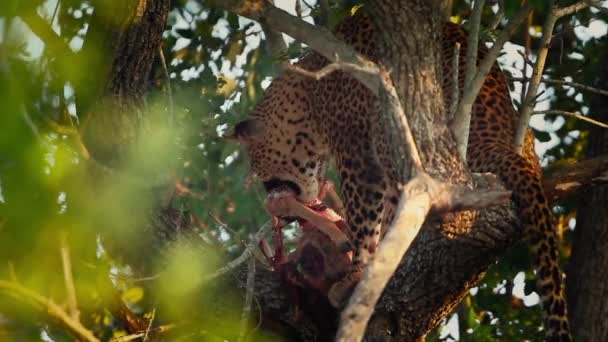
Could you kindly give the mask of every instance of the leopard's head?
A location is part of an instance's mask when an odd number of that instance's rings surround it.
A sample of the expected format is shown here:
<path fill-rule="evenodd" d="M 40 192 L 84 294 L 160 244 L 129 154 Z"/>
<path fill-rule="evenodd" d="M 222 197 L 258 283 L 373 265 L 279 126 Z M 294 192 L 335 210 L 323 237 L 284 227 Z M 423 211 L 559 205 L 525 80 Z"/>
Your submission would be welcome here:
<path fill-rule="evenodd" d="M 310 202 L 318 197 L 322 183 L 325 179 L 328 155 L 327 149 L 319 135 L 317 125 L 312 122 L 312 117 L 309 112 L 311 103 L 307 102 L 306 96 L 289 84 L 282 84 L 275 81 L 266 91 L 265 95 L 248 118 L 238 123 L 226 136 L 237 141 L 244 147 L 250 162 L 251 174 L 264 183 L 265 190 L 269 192 L 283 188 L 287 188 L 294 192 L 298 200 L 302 202 Z"/>

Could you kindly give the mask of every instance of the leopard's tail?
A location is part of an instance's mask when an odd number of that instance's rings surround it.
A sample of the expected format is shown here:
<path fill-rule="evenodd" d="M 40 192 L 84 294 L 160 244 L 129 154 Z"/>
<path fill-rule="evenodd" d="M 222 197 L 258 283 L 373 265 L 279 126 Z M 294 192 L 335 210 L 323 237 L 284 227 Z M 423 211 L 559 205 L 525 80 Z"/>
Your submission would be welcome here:
<path fill-rule="evenodd" d="M 547 341 L 572 341 L 567 316 L 567 307 L 565 298 L 564 281 L 559 265 L 559 254 L 557 244 L 557 233 L 552 212 L 543 190 L 540 175 L 536 168 L 523 157 L 518 154 L 509 146 L 498 143 L 486 143 L 469 147 L 468 158 L 471 169 L 476 172 L 490 172 L 496 174 L 506 187 L 512 191 L 513 199 L 517 207 L 519 217 L 523 225 L 525 237 L 529 243 L 533 255 L 537 278 L 538 289 L 541 295 Z"/>

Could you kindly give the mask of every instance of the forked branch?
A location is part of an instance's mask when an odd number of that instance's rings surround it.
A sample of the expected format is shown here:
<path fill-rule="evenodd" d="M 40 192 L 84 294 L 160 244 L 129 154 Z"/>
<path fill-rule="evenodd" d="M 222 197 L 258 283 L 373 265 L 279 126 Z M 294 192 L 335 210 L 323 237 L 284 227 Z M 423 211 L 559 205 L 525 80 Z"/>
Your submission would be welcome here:
<path fill-rule="evenodd" d="M 532 75 L 525 98 L 520 110 L 520 117 L 514 143 L 519 154 L 522 150 L 526 133 L 529 123 L 536 101 L 538 89 L 541 82 L 545 64 L 552 38 L 554 26 L 559 19 L 572 14 L 584 8 L 589 7 L 589 3 L 585 1 L 581 1 L 569 6 L 563 7 L 557 7 L 554 1 L 551 1 L 551 9 L 547 15 L 543 28 L 541 46 L 538 52 Z"/>

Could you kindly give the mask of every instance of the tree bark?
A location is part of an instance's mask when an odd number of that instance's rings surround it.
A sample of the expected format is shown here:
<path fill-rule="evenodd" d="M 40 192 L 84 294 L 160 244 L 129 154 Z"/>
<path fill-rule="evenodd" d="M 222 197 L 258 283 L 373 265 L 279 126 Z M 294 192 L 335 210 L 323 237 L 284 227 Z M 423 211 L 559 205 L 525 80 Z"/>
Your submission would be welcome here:
<path fill-rule="evenodd" d="M 78 109 L 83 121 L 82 133 L 83 139 L 92 157 L 108 166 L 120 168 L 133 144 L 141 133 L 145 97 L 150 86 L 150 72 L 159 52 L 170 4 L 170 0 L 146 0 L 106 1 L 100 0 L 94 2 L 95 10 L 82 52 L 90 63 L 92 72 L 83 75 L 78 90 Z"/>
<path fill-rule="evenodd" d="M 485 271 L 520 234 L 517 222 L 509 204 L 478 212 L 465 212 L 455 213 L 439 218 L 429 218 L 385 290 L 377 306 L 366 333 L 367 338 L 407 341 L 418 340 L 438 324 L 482 277 Z M 386 1 L 371 2 L 365 7 L 376 21 L 382 42 L 381 49 L 381 64 L 391 71 L 391 75 L 409 122 L 427 172 L 438 179 L 454 183 L 471 184 L 471 178 L 457 151 L 455 142 L 448 128 L 441 90 L 440 35 L 443 22 L 444 2 L 419 0 L 401 1 Z M 310 291 L 300 291 L 300 308 L 306 314 L 297 321 L 284 313 L 289 301 L 285 288 L 277 284 L 276 276 L 260 270 L 257 275 L 256 294 L 261 301 L 264 318 L 290 325 L 301 339 L 331 340 L 335 333 L 336 313 L 319 304 L 324 301 Z M 405 171 L 402 179 L 407 179 L 412 176 Z"/>
<path fill-rule="evenodd" d="M 571 256 L 567 276 L 568 301 L 570 305 L 569 314 L 574 334 L 578 341 L 608 341 L 608 274 L 608 215 L 608 185 L 599 185 L 587 192 L 580 193 L 580 205 L 577 212 L 577 223 L 575 229 Z M 593 126 L 590 131 L 587 154 L 588 159 L 608 151 L 608 130 Z M 598 95 L 593 95 L 590 107 L 590 112 L 599 114 L 595 119 L 604 120 L 608 119 L 608 98 Z M 608 64 L 598 63 L 594 86 L 602 88 L 608 87 Z M 608 54 L 604 53 L 604 60 L 608 58 Z M 608 176 L 608 172 L 604 171 L 604 177 Z"/>

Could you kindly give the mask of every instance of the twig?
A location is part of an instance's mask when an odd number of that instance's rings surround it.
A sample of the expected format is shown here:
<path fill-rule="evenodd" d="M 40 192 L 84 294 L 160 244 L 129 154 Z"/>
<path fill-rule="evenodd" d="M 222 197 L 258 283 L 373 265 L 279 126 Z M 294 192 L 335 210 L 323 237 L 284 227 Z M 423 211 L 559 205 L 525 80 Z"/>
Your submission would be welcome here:
<path fill-rule="evenodd" d="M 246 293 L 245 300 L 241 317 L 241 323 L 240 332 L 238 340 L 240 342 L 244 341 L 247 334 L 247 327 L 251 311 L 253 296 L 254 298 L 255 276 L 255 265 L 256 261 L 255 258 L 250 258 L 248 269 L 248 273 L 246 283 Z"/>
<path fill-rule="evenodd" d="M 485 80 L 486 76 L 491 69 L 501 51 L 503 46 L 514 33 L 519 26 L 527 16 L 531 8 L 531 4 L 526 4 L 520 10 L 514 18 L 510 21 L 505 29 L 500 33 L 492 47 L 478 65 L 478 68 L 469 88 L 465 88 L 459 103 L 457 112 L 449 127 L 457 138 L 468 134 L 468 129 L 470 124 L 469 120 L 463 119 L 469 117 L 475 100 Z M 457 140 L 460 152 L 463 148 L 466 151 L 467 140 L 460 139 L 460 141 Z"/>
<path fill-rule="evenodd" d="M 174 102 L 173 98 L 171 82 L 170 76 L 167 65 L 165 56 L 163 50 L 162 43 L 159 47 L 159 56 L 162 68 L 166 83 L 167 89 L 168 104 L 169 106 L 168 110 L 169 112 L 169 127 L 173 127 L 175 124 Z"/>
<path fill-rule="evenodd" d="M 57 320 L 61 323 L 73 334 L 81 340 L 92 342 L 98 342 L 99 340 L 85 327 L 79 322 L 71 318 L 69 314 L 65 312 L 62 308 L 51 300 L 46 298 L 35 292 L 15 282 L 0 280 L 0 289 L 14 294 L 16 298 L 24 301 L 27 300 L 32 302 L 41 309 L 46 311 L 50 317 Z"/>
<path fill-rule="evenodd" d="M 539 115 L 543 114 L 550 115 L 561 115 L 570 117 L 585 121 L 603 128 L 608 128 L 608 124 L 601 122 L 580 114 L 573 112 L 566 111 L 560 110 L 547 110 L 543 111 L 535 111 L 531 114 L 535 115 Z"/>
<path fill-rule="evenodd" d="M 155 318 L 156 312 L 156 308 L 153 308 L 152 312 L 151 313 L 151 317 L 149 321 L 148 322 L 148 327 L 147 327 L 144 335 L 142 341 L 145 342 L 148 340 L 149 334 Z"/>
<path fill-rule="evenodd" d="M 78 309 L 76 292 L 73 278 L 69 247 L 67 243 L 65 235 L 62 234 L 61 238 L 61 245 L 60 249 L 63 269 L 64 278 L 67 296 L 67 301 L 68 311 L 72 319 L 79 323 L 80 313 Z"/>
<path fill-rule="evenodd" d="M 568 86 L 584 90 L 590 92 L 605 96 L 608 96 L 608 90 L 604 90 L 580 83 L 546 78 L 542 78 L 541 83 L 551 84 L 556 85 Z M 518 82 L 525 82 L 529 80 L 529 78 L 523 77 L 511 77 L 510 80 Z"/>
<path fill-rule="evenodd" d="M 526 95 L 525 100 L 522 104 L 520 111 L 520 117 L 514 141 L 518 153 L 522 152 L 525 135 L 528 128 L 529 122 L 535 103 L 536 94 L 538 90 L 541 81 L 545 63 L 548 52 L 552 39 L 553 29 L 556 23 L 561 17 L 569 15 L 590 5 L 584 1 L 581 1 L 572 5 L 561 8 L 555 6 L 555 2 L 551 1 L 551 9 L 547 15 L 543 28 L 541 47 L 538 52 L 531 79 Z"/>
<path fill-rule="evenodd" d="M 320 70 L 316 71 L 311 71 L 307 70 L 295 65 L 288 65 L 287 69 L 295 72 L 304 76 L 319 80 L 323 78 L 336 71 L 345 71 L 353 73 L 357 72 L 364 73 L 377 76 L 380 74 L 380 70 L 375 63 L 371 63 L 368 65 L 364 65 L 349 63 L 341 61 L 336 56 L 336 62 L 327 65 Z M 378 93 L 378 88 L 375 91 L 376 96 Z"/>
<path fill-rule="evenodd" d="M 364 272 L 362 277 L 341 316 L 341 323 L 337 334 L 336 341 L 360 341 L 364 335 L 367 323 L 373 312 L 376 304 L 385 287 L 397 268 L 423 224 L 429 211 L 442 212 L 474 208 L 482 208 L 502 203 L 510 198 L 510 192 L 501 189 L 481 190 L 471 190 L 464 187 L 456 187 L 437 182 L 424 173 L 420 173 L 405 186 L 397 211 L 398 215 L 394 223 L 381 242 L 373 259 Z"/>
<path fill-rule="evenodd" d="M 268 221 L 255 233 L 250 242 L 245 249 L 241 255 L 229 263 L 225 266 L 219 269 L 213 273 L 208 275 L 203 280 L 208 281 L 225 274 L 229 272 L 239 266 L 246 261 L 252 256 L 260 241 L 263 237 L 269 230 L 272 226 L 272 222 Z"/>
<path fill-rule="evenodd" d="M 402 138 L 406 145 L 407 153 L 411 158 L 414 169 L 419 172 L 423 169 L 422 162 L 408 123 L 395 88 L 392 84 L 389 72 L 379 68 L 377 64 L 370 62 L 363 65 L 343 62 L 336 58 L 336 62 L 330 64 L 317 71 L 309 71 L 297 66 L 292 65 L 288 66 L 288 69 L 304 76 L 319 80 L 336 71 L 358 72 L 367 74 L 374 77 L 378 80 L 389 100 L 389 107 L 393 120 L 399 124 L 399 131 L 402 135 Z M 378 95 L 378 89 L 376 89 L 376 95 Z"/>
<path fill-rule="evenodd" d="M 142 338 L 146 335 L 146 331 L 142 331 L 133 334 L 117 337 L 111 340 L 111 342 L 126 342 L 131 341 Z M 150 329 L 151 332 L 158 333 L 163 333 L 168 331 L 172 329 L 177 325 L 174 324 L 166 324 L 168 325 L 163 325 L 156 328 L 154 328 Z"/>

